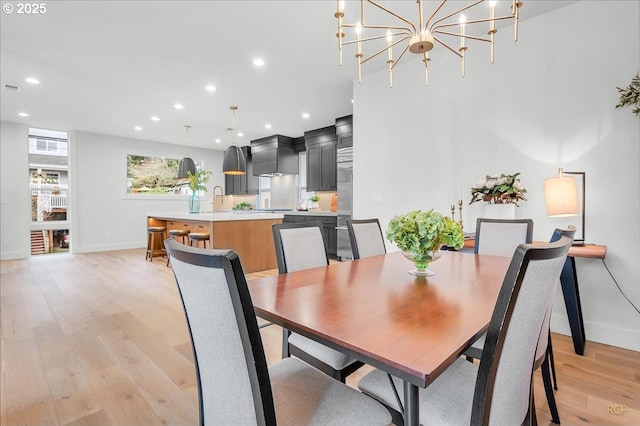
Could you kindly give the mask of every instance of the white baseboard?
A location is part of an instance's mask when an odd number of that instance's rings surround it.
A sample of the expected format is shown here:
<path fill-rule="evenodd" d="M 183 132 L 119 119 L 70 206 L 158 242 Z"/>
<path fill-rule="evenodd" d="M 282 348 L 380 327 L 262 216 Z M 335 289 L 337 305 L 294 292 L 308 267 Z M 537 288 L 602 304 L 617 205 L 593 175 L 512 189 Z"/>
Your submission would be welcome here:
<path fill-rule="evenodd" d="M 11 252 L 0 252 L 0 260 L 12 260 L 25 259 L 30 257 L 30 252 L 18 251 L 15 251 Z"/>
<path fill-rule="evenodd" d="M 146 242 L 141 243 L 139 242 L 130 242 L 128 243 L 104 244 L 99 245 L 85 246 L 75 247 L 77 246 L 72 246 L 72 252 L 77 254 L 107 251 L 124 250 L 130 249 L 145 248 L 146 246 Z"/>
<path fill-rule="evenodd" d="M 586 340 L 640 352 L 640 330 L 625 329 L 594 323 L 584 322 Z M 567 317 L 561 316 L 554 316 L 552 313 L 551 322 L 551 331 L 560 334 L 571 336 L 570 328 Z"/>

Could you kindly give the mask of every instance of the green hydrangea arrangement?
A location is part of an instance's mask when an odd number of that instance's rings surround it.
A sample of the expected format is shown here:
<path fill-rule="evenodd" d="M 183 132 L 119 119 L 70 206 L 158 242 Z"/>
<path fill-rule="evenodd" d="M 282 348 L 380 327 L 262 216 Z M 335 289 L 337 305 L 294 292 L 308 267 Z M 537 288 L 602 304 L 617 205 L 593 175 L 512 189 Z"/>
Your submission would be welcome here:
<path fill-rule="evenodd" d="M 401 251 L 411 254 L 417 269 L 425 269 L 433 258 L 433 253 L 445 245 L 459 250 L 464 244 L 464 236 L 461 224 L 432 210 L 426 211 L 416 210 L 403 215 L 395 216 L 389 223 L 386 233 L 387 239 L 396 244 Z"/>

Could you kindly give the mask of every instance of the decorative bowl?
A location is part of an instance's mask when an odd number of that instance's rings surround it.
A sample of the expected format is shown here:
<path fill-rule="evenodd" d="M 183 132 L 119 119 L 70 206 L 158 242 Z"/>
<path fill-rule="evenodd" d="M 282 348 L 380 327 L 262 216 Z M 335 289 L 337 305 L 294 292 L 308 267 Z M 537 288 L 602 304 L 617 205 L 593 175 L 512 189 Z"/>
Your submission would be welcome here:
<path fill-rule="evenodd" d="M 441 250 L 437 250 L 435 251 L 431 251 L 424 253 L 413 253 L 403 252 L 403 254 L 406 258 L 414 263 L 415 269 L 408 271 L 410 274 L 418 276 L 430 276 L 435 275 L 435 272 L 430 271 L 427 269 L 429 264 L 439 259 L 442 254 Z"/>

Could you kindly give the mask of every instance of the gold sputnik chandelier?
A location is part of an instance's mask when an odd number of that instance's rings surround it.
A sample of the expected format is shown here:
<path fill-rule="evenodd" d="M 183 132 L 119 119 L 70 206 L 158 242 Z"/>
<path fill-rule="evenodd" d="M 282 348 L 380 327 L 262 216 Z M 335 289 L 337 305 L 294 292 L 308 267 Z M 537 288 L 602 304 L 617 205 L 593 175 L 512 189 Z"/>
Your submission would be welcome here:
<path fill-rule="evenodd" d="M 457 0 L 441 0 L 425 21 L 423 17 L 423 0 L 417 0 L 418 12 L 418 23 L 416 24 L 372 0 L 360 0 L 360 20 L 355 23 L 345 23 L 345 1 L 337 0 L 337 10 L 334 15 L 338 21 L 339 61 L 342 66 L 343 45 L 355 44 L 358 67 L 358 82 L 362 82 L 362 65 L 386 51 L 390 85 L 393 86 L 393 70 L 407 51 L 415 54 L 422 55 L 425 68 L 425 85 L 428 85 L 428 77 L 430 52 L 437 43 L 461 58 L 461 73 L 463 78 L 465 73 L 465 56 L 467 49 L 466 40 L 472 40 L 490 43 L 490 60 L 494 63 L 494 37 L 497 32 L 496 21 L 510 19 L 514 20 L 514 42 L 518 39 L 518 9 L 523 5 L 519 0 L 498 1 L 489 1 L 488 17 L 468 20 L 463 13 L 481 4 L 485 0 L 478 0 L 468 3 L 454 11 L 445 11 L 444 7 L 446 3 L 462 3 Z M 395 18 L 396 24 L 375 24 L 365 21 L 365 5 L 369 5 Z M 386 38 L 386 46 L 365 57 L 362 50 L 362 44 L 378 40 L 379 44 L 383 42 Z M 504 16 L 495 16 L 495 10 L 498 3 L 509 4 L 511 12 Z M 481 27 L 484 22 L 488 37 L 469 34 L 465 27 L 474 30 Z M 356 39 L 345 41 L 345 28 L 354 28 Z M 400 54 L 394 58 L 393 48 L 399 44 L 401 48 Z M 454 47 L 450 43 L 459 39 L 459 45 Z M 367 36 L 363 37 L 366 30 Z"/>

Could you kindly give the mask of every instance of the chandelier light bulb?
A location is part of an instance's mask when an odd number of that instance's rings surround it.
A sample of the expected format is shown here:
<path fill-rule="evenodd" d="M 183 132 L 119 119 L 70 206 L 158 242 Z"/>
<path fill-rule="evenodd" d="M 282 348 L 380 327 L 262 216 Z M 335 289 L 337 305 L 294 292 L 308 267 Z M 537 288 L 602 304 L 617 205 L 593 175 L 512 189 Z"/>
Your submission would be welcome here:
<path fill-rule="evenodd" d="M 390 43 L 392 40 L 392 35 L 391 30 L 387 30 L 386 35 L 386 40 Z"/>
<path fill-rule="evenodd" d="M 493 0 L 488 2 L 490 3 L 489 4 L 490 8 L 495 8 L 495 7 L 497 3 L 497 1 Z"/>
<path fill-rule="evenodd" d="M 356 24 L 355 31 L 357 35 L 360 35 L 362 31 L 362 26 L 359 20 Z"/>
<path fill-rule="evenodd" d="M 466 18 L 464 14 L 461 14 L 459 18 L 459 22 L 462 27 L 464 27 L 464 26 L 466 22 Z"/>
<path fill-rule="evenodd" d="M 344 12 L 345 6 L 345 2 L 341 0 L 339 2 L 339 10 L 340 12 Z"/>

